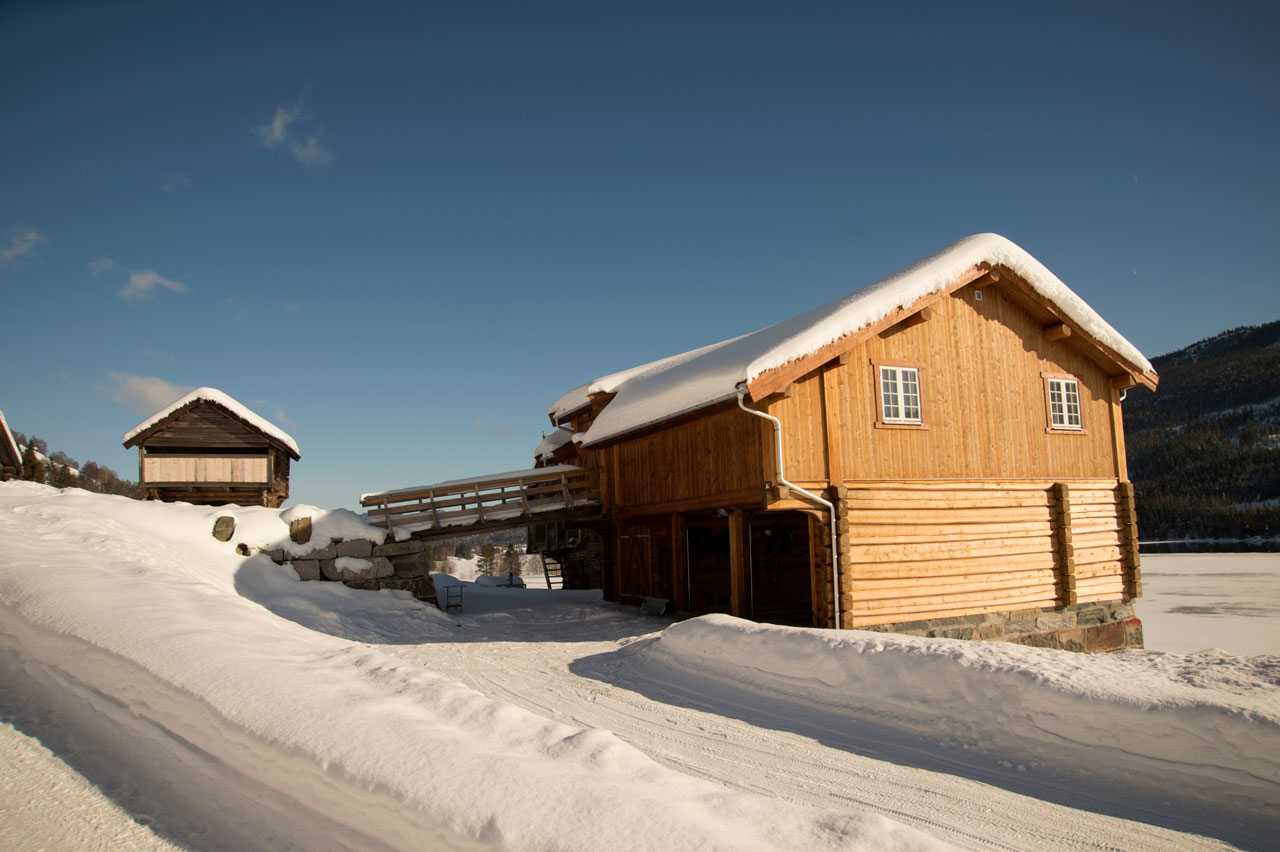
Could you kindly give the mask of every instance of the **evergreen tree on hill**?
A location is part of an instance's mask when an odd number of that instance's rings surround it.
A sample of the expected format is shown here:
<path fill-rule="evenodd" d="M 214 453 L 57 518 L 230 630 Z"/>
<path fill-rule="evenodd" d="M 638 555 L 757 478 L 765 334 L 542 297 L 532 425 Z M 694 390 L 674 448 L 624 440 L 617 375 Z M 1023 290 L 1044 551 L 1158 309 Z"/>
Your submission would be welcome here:
<path fill-rule="evenodd" d="M 22 455 L 22 479 L 42 483 L 46 483 L 46 471 L 44 463 L 37 454 L 32 444 L 28 443 L 25 448 Z"/>

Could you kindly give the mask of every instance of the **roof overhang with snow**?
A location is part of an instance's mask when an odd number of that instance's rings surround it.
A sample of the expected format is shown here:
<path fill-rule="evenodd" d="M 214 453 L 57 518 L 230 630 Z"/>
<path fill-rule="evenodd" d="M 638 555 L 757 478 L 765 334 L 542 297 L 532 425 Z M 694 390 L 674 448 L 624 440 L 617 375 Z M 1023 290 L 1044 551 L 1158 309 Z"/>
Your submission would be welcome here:
<path fill-rule="evenodd" d="M 743 382 L 753 402 L 783 390 L 793 381 L 963 287 L 1000 279 L 1050 315 L 1098 359 L 1109 364 L 1125 386 L 1141 384 L 1154 389 L 1159 379 L 1147 358 L 1035 258 L 1008 239 L 995 234 L 980 234 L 958 241 L 851 294 L 793 318 L 740 337 L 601 377 L 564 394 L 549 410 L 556 424 L 583 410 L 594 393 L 614 395 L 579 440 L 584 447 L 599 446 L 661 423 L 734 399 Z"/>
<path fill-rule="evenodd" d="M 123 438 L 123 447 L 128 448 L 142 443 L 196 406 L 208 404 L 221 409 L 224 413 L 260 434 L 270 443 L 289 453 L 294 460 L 301 460 L 298 445 L 290 435 L 223 392 L 214 388 L 202 387 L 194 390 L 178 399 L 133 428 Z"/>

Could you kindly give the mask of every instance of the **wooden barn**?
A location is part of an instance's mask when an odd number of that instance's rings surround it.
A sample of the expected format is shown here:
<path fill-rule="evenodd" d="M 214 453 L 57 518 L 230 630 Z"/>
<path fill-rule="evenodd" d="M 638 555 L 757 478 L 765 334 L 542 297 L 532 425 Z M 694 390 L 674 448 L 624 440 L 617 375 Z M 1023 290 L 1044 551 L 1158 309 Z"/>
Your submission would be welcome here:
<path fill-rule="evenodd" d="M 148 499 L 210 505 L 229 503 L 278 507 L 288 498 L 290 462 L 301 459 L 297 445 L 291 436 L 221 391 L 208 387 L 194 390 L 144 421 L 124 436 L 124 446 L 139 448 L 139 479 Z"/>
<path fill-rule="evenodd" d="M 1135 516 L 1125 459 L 1121 404 L 1129 387 L 1155 388 L 1158 379 L 1147 359 L 1032 256 L 1000 235 L 969 237 L 841 299 L 751 334 L 596 379 L 565 394 L 549 409 L 554 430 L 538 448 L 536 464 L 589 481 L 592 514 L 557 521 L 601 557 L 605 598 L 619 602 L 661 601 L 682 612 L 726 612 L 756 620 L 808 626 L 893 630 L 923 635 L 1002 639 L 1085 651 L 1141 645 L 1141 631 L 1130 605 L 1141 589 Z M 531 550 L 552 550 L 539 542 L 576 539 L 534 526 Z M 387 496 L 368 495 L 366 505 L 387 507 Z"/>
<path fill-rule="evenodd" d="M 21 477 L 22 469 L 21 454 L 5 420 L 2 412 L 0 412 L 0 482 Z"/>

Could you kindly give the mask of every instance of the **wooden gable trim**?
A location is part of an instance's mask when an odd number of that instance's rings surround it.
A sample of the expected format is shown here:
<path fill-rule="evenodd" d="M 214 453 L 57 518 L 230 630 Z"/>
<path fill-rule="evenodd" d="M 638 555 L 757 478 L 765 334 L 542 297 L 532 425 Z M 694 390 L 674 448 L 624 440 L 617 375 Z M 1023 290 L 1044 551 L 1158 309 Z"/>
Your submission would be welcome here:
<path fill-rule="evenodd" d="M 1036 291 L 1019 276 L 1010 270 L 1001 268 L 1003 276 L 1002 280 L 1011 285 L 1009 289 L 1051 314 L 1058 321 L 1046 328 L 1046 337 L 1050 340 L 1064 339 L 1070 336 L 1077 336 L 1106 360 L 1132 377 L 1134 384 L 1141 384 L 1155 391 L 1160 377 L 1152 370 L 1142 371 L 1121 356 L 1113 349 L 1086 332 L 1083 328 L 1073 321 L 1054 303 Z M 1059 336 L 1049 336 L 1055 331 Z"/>
<path fill-rule="evenodd" d="M 947 287 L 922 297 L 908 306 L 895 310 L 880 320 L 824 346 L 807 356 L 764 372 L 748 383 L 748 389 L 752 400 L 760 400 L 783 389 L 797 379 L 811 372 L 824 364 L 849 352 L 865 340 L 902 322 L 906 319 L 939 301 L 953 292 L 988 275 L 990 267 L 984 263 L 970 268 Z"/>
<path fill-rule="evenodd" d="M 1075 336 L 1111 364 L 1118 367 L 1131 377 L 1132 385 L 1141 384 L 1152 390 L 1156 389 L 1160 377 L 1152 370 L 1140 370 L 1067 317 L 1057 305 L 1037 292 L 1014 272 L 1002 266 L 991 267 L 984 263 L 969 269 L 948 286 L 888 315 L 881 320 L 829 344 L 804 357 L 767 371 L 747 383 L 752 400 L 759 400 L 782 390 L 791 383 L 833 359 L 845 355 L 869 337 L 889 331 L 954 292 L 970 284 L 980 288 L 999 283 L 1048 312 L 1057 321 L 1046 328 L 1048 340 L 1057 340 Z M 924 317 L 913 324 L 928 320 Z"/>
<path fill-rule="evenodd" d="M 248 421 L 240 417 L 230 410 L 216 401 L 202 398 L 198 398 L 175 410 L 148 429 L 134 436 L 122 445 L 127 449 L 136 445 L 140 447 L 149 439 L 166 428 L 185 414 L 203 405 L 216 409 L 220 413 L 243 426 L 255 434 L 260 436 L 272 447 L 283 451 L 295 461 L 299 461 L 300 457 L 292 449 Z"/>

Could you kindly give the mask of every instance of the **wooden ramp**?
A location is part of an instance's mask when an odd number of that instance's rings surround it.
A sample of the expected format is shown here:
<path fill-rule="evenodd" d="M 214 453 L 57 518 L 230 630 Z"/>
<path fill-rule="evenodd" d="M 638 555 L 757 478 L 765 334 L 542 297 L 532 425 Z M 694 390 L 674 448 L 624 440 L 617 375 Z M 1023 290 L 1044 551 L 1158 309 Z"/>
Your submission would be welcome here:
<path fill-rule="evenodd" d="M 568 465 L 494 474 L 467 480 L 457 480 L 426 486 L 365 494 L 361 498 L 361 505 L 369 509 L 366 516 L 369 523 L 395 531 L 409 531 L 414 538 L 426 540 L 450 538 L 541 523 L 594 517 L 600 514 L 599 472 Z"/>

